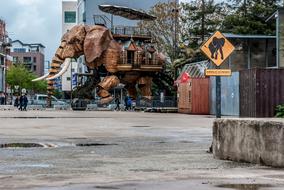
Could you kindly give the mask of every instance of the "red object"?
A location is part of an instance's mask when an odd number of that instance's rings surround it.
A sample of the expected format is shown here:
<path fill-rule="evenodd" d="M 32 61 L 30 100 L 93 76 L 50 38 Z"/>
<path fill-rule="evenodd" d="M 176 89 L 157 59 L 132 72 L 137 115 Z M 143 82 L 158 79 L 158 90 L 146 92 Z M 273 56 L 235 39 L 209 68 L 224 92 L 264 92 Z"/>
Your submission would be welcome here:
<path fill-rule="evenodd" d="M 188 82 L 188 81 L 190 78 L 189 74 L 186 72 L 184 72 L 181 77 L 181 83 L 185 83 Z"/>

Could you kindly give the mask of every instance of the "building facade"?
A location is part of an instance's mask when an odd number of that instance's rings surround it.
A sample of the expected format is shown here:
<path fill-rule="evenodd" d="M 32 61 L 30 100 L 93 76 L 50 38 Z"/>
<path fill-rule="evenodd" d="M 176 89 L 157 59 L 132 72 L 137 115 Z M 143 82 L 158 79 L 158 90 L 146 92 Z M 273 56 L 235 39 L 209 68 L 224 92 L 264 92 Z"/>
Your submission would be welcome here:
<path fill-rule="evenodd" d="M 62 35 L 65 33 L 77 24 L 77 2 L 75 1 L 62 1 Z M 57 87 L 59 87 L 61 86 L 61 90 L 65 92 L 70 92 L 72 87 L 76 86 L 76 84 L 72 84 L 72 79 L 74 74 L 75 76 L 78 72 L 78 64 L 74 59 L 71 64 L 72 66 L 68 68 L 68 69 L 61 77 L 61 85 L 59 85 L 57 80 Z"/>
<path fill-rule="evenodd" d="M 6 25 L 4 21 L 2 20 L 0 20 L 0 92 L 6 92 L 7 88 L 6 89 L 5 75 L 8 68 L 12 63 L 12 57 L 8 54 L 10 54 L 9 45 L 10 47 L 10 41 L 11 41 L 8 36 L 6 30 Z"/>
<path fill-rule="evenodd" d="M 33 72 L 38 76 L 42 76 L 44 73 L 44 52 L 45 46 L 39 43 L 30 43 L 32 44 L 24 43 L 19 40 L 13 40 L 11 44 L 11 55 L 13 58 L 13 64 L 25 64 L 26 67 Z"/>

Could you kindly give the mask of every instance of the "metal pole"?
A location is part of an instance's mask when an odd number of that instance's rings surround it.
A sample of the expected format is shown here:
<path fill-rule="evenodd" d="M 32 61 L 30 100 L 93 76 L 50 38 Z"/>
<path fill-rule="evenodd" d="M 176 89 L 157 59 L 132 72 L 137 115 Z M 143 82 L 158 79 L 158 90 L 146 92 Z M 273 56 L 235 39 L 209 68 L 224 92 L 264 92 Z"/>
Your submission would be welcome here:
<path fill-rule="evenodd" d="M 71 89 L 70 90 L 70 108 L 72 108 L 72 82 L 73 78 L 72 71 L 73 63 L 72 65 L 73 60 L 71 58 L 71 66 L 70 64 L 71 68 L 71 72 L 70 70 L 71 75 L 70 80 L 70 85 Z"/>
<path fill-rule="evenodd" d="M 277 10 L 276 26 L 276 65 L 278 69 L 280 67 L 279 58 L 279 18 L 280 20 L 279 15 L 279 10 Z"/>
<path fill-rule="evenodd" d="M 221 118 L 221 78 L 220 76 L 216 76 L 216 118 Z"/>

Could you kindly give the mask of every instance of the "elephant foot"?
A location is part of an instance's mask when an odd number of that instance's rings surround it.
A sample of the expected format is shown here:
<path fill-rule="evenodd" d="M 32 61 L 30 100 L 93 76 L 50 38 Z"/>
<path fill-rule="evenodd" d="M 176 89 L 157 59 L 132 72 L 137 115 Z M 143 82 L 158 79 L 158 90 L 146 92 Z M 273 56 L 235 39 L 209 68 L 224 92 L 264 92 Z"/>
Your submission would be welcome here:
<path fill-rule="evenodd" d="M 110 103 L 113 99 L 113 97 L 111 96 L 103 98 L 100 100 L 100 104 L 106 104 Z"/>

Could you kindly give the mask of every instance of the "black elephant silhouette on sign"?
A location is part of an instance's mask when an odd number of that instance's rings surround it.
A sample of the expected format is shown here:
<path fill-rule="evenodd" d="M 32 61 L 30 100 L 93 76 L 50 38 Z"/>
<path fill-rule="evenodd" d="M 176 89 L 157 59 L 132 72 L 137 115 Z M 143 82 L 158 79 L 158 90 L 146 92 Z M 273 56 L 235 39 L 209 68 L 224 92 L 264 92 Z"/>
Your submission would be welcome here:
<path fill-rule="evenodd" d="M 225 43 L 225 38 L 220 38 L 214 37 L 212 41 L 211 43 L 210 41 L 209 47 L 208 47 L 211 53 L 211 57 L 212 59 L 216 59 L 217 61 L 218 57 L 218 50 L 220 53 L 222 61 L 224 58 L 223 53 L 223 49 L 222 49 Z"/>

